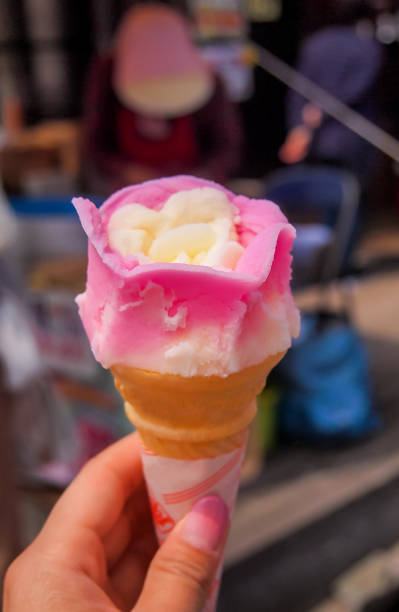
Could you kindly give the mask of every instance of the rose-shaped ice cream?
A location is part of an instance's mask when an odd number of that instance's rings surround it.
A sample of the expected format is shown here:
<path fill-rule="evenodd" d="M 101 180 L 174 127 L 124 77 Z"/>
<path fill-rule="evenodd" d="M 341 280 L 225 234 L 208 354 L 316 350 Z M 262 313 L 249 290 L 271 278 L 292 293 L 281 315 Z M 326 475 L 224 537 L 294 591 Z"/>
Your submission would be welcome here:
<path fill-rule="evenodd" d="M 290 291 L 291 249 L 295 231 L 277 206 L 269 201 L 253 200 L 233 194 L 215 183 L 187 176 L 179 176 L 149 182 L 119 190 L 98 209 L 87 199 L 76 197 L 73 201 L 89 239 L 89 260 L 86 292 L 77 297 L 80 313 L 95 356 L 106 367 L 118 364 L 164 373 L 178 374 L 185 377 L 200 375 L 224 376 L 262 362 L 269 356 L 285 351 L 299 331 L 299 316 Z"/>

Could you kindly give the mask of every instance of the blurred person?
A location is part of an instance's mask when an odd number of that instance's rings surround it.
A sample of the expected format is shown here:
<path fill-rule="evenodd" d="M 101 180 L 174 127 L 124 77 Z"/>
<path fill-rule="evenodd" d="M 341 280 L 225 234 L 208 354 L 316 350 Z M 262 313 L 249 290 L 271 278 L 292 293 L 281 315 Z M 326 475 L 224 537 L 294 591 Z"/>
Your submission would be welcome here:
<path fill-rule="evenodd" d="M 150 611 L 199 612 L 203 609 L 226 539 L 228 524 L 228 510 L 224 502 L 216 496 L 209 496 L 196 501 L 184 519 L 176 525 L 157 552 L 150 508 L 143 478 L 137 433 L 131 434 L 90 460 L 56 504 L 40 533 L 30 546 L 13 562 L 6 575 L 4 591 L 4 612 L 37 612 L 106 610 L 110 612 L 119 610 Z"/>
<path fill-rule="evenodd" d="M 233 105 L 227 100 L 221 83 L 205 62 L 191 40 L 189 25 L 175 9 L 160 4 L 151 3 L 134 6 L 125 14 L 116 32 L 111 53 L 97 59 L 89 76 L 85 106 L 83 136 L 84 156 L 92 188 L 105 180 L 105 191 L 165 175 L 180 173 L 190 173 L 224 183 L 238 163 L 241 136 L 239 118 Z"/>
<path fill-rule="evenodd" d="M 374 12 L 373 4 L 363 0 L 336 0 L 333 5 L 335 23 L 319 30 L 304 40 L 299 53 L 298 71 L 365 117 L 374 122 L 378 116 L 376 86 L 383 60 L 382 46 L 373 38 L 374 29 L 372 23 Z M 281 160 L 288 164 L 299 162 L 305 160 L 311 163 L 322 163 L 343 167 L 353 172 L 364 187 L 373 164 L 375 152 L 372 146 L 346 127 L 323 112 L 314 104 L 308 102 L 294 91 L 290 91 L 287 100 L 287 120 L 289 131 L 279 153 Z"/>

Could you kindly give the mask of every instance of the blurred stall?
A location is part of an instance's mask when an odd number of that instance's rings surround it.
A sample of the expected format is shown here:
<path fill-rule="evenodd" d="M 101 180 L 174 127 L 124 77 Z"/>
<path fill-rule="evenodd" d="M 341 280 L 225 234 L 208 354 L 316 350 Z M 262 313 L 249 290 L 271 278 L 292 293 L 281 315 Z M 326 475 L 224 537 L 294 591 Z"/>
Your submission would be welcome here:
<path fill-rule="evenodd" d="M 80 320 L 74 298 L 84 287 L 87 262 L 86 255 L 87 245 L 75 212 L 70 201 L 60 197 L 12 197 L 11 203 L 18 222 L 19 239 L 16 250 L 25 286 L 24 297 L 32 320 L 34 335 L 44 370 L 53 390 L 69 419 L 74 443 L 69 443 L 68 457 L 58 461 L 50 461 L 36 469 L 36 476 L 63 485 L 68 482 L 87 459 L 126 432 L 121 403 L 106 372 L 95 362 Z M 59 438 L 62 442 L 64 434 L 60 432 Z"/>
<path fill-rule="evenodd" d="M 42 122 L 32 127 L 25 127 L 16 124 L 12 117 L 4 116 L 3 120 L 4 136 L 3 143 L 0 149 L 0 167 L 5 188 L 12 193 L 25 193 L 38 194 L 48 192 L 55 194 L 70 194 L 76 189 L 80 170 L 79 132 L 79 126 L 77 122 L 71 120 Z"/>
<path fill-rule="evenodd" d="M 96 60 L 89 78 L 83 122 L 83 158 L 89 187 L 104 194 L 126 185 L 165 175 L 191 173 L 224 183 L 239 162 L 241 135 L 239 117 L 233 105 L 227 98 L 221 81 L 216 78 L 190 38 L 189 26 L 177 11 L 160 4 L 136 5 L 124 15 L 117 29 L 112 49 Z"/>

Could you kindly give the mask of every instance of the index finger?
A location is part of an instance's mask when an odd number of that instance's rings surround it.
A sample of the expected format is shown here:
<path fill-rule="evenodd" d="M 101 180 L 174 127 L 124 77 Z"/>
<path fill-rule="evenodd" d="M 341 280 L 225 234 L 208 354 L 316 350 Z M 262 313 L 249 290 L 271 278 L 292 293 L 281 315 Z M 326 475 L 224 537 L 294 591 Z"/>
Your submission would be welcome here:
<path fill-rule="evenodd" d="M 143 479 L 140 451 L 140 443 L 137 433 L 133 433 L 112 445 L 92 459 L 87 463 L 56 504 L 47 522 L 45 529 L 65 532 L 69 526 L 88 528 L 101 537 L 108 533 L 118 519 L 128 499 L 141 483 Z"/>

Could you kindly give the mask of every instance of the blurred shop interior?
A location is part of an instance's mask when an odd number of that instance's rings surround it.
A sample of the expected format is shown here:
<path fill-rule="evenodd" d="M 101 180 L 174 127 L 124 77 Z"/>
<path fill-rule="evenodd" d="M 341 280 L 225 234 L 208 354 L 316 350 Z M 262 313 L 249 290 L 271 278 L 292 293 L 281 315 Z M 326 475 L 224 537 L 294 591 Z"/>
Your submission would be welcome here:
<path fill-rule="evenodd" d="M 2 423 L 0 430 L 0 577 L 13 557 L 33 539 L 57 498 L 86 460 L 131 430 L 109 373 L 95 362 L 79 318 L 74 298 L 85 286 L 87 243 L 70 200 L 75 195 L 87 195 L 98 205 L 118 187 L 166 175 L 190 173 L 221 182 L 236 193 L 276 201 L 299 230 L 294 252 L 293 288 L 302 313 L 302 332 L 258 399 L 258 415 L 251 432 L 238 503 L 227 550 L 227 563 L 218 610 L 225 612 L 246 609 L 255 612 L 387 612 L 399 608 L 399 190 L 399 0 L 178 0 L 160 3 L 119 0 L 82 0 L 78 3 L 53 0 L 2 0 L 0 9 L 0 407 Z M 191 81 L 183 96 L 174 82 L 165 95 L 152 100 L 140 78 L 160 78 L 174 60 L 193 72 L 205 62 L 211 75 L 205 94 L 202 82 Z M 151 27 L 136 13 L 139 7 L 157 15 Z M 163 63 L 156 54 L 171 36 L 173 41 Z"/>

